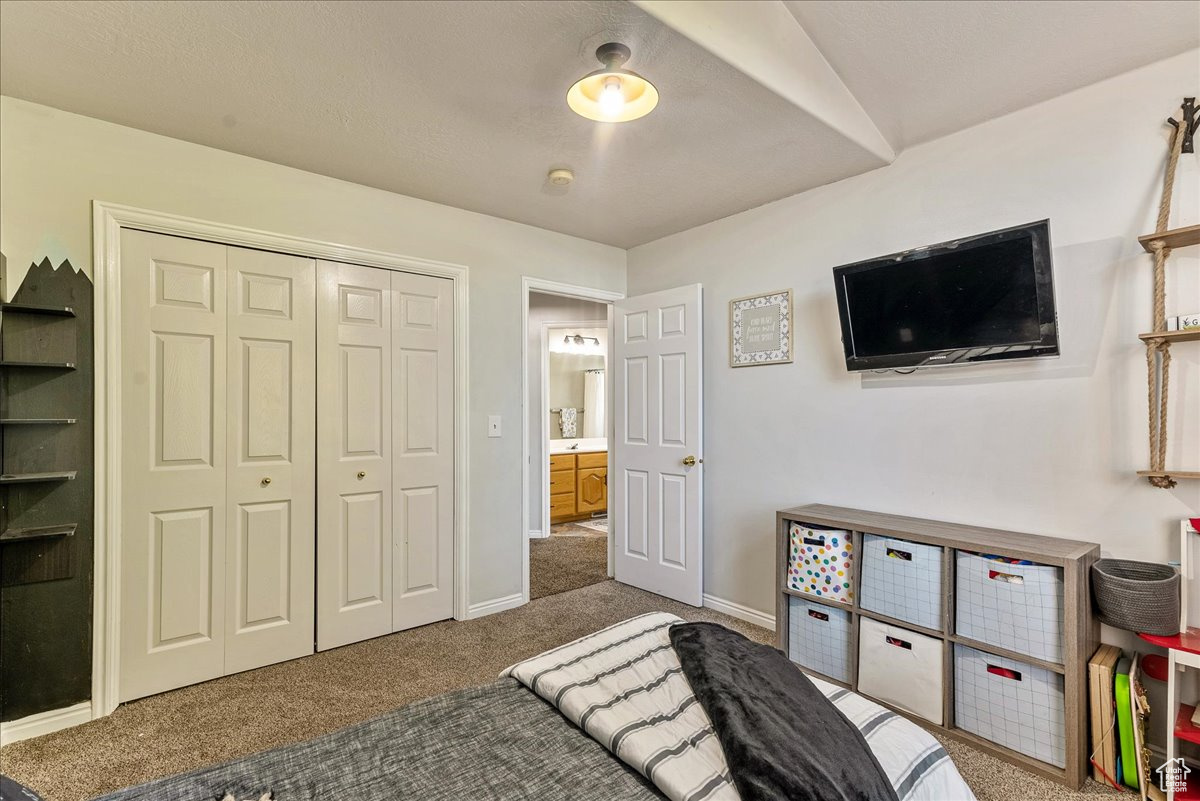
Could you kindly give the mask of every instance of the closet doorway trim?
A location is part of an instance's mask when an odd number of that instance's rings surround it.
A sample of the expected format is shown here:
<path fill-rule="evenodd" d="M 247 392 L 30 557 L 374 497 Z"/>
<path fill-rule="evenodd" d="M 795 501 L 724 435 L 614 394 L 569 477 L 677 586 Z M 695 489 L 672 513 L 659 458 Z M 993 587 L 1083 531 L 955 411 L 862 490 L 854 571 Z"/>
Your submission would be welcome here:
<path fill-rule="evenodd" d="M 101 718 L 116 710 L 119 684 L 120 580 L 121 452 L 122 439 L 120 383 L 121 286 L 120 282 L 121 228 L 127 228 L 330 261 L 334 261 L 450 279 L 453 283 L 455 364 L 454 368 L 455 508 L 454 535 L 454 619 L 466 619 L 468 610 L 469 450 L 467 439 L 468 403 L 468 267 L 282 234 L 93 200 L 93 264 L 95 295 L 95 472 L 92 689 L 91 719 Z"/>

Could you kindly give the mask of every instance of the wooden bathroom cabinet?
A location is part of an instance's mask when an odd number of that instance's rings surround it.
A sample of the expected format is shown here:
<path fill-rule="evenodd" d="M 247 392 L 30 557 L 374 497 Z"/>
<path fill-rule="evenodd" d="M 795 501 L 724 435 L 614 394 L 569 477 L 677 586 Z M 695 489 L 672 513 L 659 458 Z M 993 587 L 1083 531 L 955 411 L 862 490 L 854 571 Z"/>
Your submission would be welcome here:
<path fill-rule="evenodd" d="M 564 453 L 551 455 L 549 463 L 550 477 L 550 520 L 554 524 L 587 518 L 607 511 L 607 452 Z"/>

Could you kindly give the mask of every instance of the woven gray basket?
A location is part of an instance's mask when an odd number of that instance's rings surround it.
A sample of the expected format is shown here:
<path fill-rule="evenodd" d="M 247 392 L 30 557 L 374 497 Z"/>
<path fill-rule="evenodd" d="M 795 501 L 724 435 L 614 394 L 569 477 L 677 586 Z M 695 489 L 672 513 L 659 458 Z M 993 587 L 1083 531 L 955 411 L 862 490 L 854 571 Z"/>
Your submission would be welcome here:
<path fill-rule="evenodd" d="M 1111 626 L 1132 631 L 1163 636 L 1179 633 L 1180 607 L 1180 577 L 1176 569 L 1167 565 L 1129 560 L 1101 559 L 1092 565 L 1091 574 L 1093 595 L 1098 608 L 1100 621 Z"/>

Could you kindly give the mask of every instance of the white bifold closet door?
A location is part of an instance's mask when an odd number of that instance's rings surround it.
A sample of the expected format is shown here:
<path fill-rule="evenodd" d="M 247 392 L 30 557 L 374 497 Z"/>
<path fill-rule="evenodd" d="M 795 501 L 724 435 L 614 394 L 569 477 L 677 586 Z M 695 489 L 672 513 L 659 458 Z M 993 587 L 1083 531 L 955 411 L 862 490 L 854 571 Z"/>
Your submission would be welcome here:
<path fill-rule="evenodd" d="M 121 394 L 120 699 L 124 701 L 313 652 L 315 428 L 314 333 L 315 263 L 307 259 L 128 230 L 122 232 L 120 390 Z"/>
<path fill-rule="evenodd" d="M 450 280 L 330 262 L 317 262 L 318 419 L 317 647 L 322 650 L 453 616 L 453 307 Z"/>

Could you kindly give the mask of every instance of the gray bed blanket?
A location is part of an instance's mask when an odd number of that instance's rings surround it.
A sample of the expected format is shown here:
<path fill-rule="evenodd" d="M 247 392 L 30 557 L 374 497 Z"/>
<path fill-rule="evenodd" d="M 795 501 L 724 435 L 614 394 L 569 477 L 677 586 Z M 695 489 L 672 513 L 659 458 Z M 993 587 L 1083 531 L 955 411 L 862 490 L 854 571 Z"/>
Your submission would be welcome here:
<path fill-rule="evenodd" d="M 897 793 L 861 731 L 781 652 L 712 622 L 674 624 L 669 631 L 670 641 L 697 700 L 710 719 L 742 801 L 898 801 Z"/>
<path fill-rule="evenodd" d="M 409 799 L 424 801 L 556 801 L 660 801 L 663 797 L 646 780 L 569 722 L 554 708 L 509 677 L 485 686 L 454 692 L 408 705 L 378 718 L 310 740 L 102 796 L 102 801 L 210 801 L 231 792 L 239 799 L 256 798 L 269 790 L 277 801 L 387 801 Z"/>

